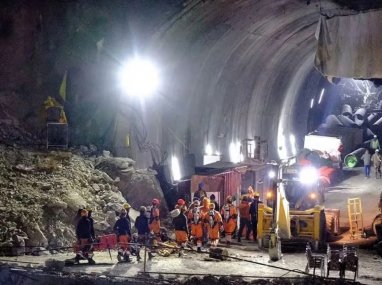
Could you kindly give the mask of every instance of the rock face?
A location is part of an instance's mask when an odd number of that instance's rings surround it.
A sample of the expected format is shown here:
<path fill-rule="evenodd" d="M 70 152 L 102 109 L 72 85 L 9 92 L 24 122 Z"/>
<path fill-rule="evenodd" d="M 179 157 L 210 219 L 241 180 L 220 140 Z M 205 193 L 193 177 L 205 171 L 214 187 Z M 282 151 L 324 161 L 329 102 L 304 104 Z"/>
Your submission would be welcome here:
<path fill-rule="evenodd" d="M 75 239 L 74 218 L 78 209 L 87 206 L 92 207 L 95 226 L 99 233 L 111 230 L 113 225 L 109 222 L 114 220 L 111 217 L 115 210 L 119 210 L 126 201 L 112 178 L 104 172 L 96 169 L 91 161 L 70 152 L 61 152 L 57 151 L 45 152 L 30 151 L 8 146 L 0 145 L 0 247 L 11 246 L 16 239 L 20 244 L 24 241 L 26 246 L 59 246 L 70 245 Z"/>
<path fill-rule="evenodd" d="M 161 214 L 164 218 L 168 213 L 168 208 L 164 198 L 163 192 L 155 175 L 158 174 L 153 170 L 149 170 L 142 169 L 136 170 L 134 167 L 135 161 L 129 158 L 115 158 L 107 156 L 97 158 L 95 168 L 106 172 L 117 184 L 125 199 L 136 209 L 143 205 L 145 206 L 150 205 L 153 198 L 156 198 L 160 200 Z"/>

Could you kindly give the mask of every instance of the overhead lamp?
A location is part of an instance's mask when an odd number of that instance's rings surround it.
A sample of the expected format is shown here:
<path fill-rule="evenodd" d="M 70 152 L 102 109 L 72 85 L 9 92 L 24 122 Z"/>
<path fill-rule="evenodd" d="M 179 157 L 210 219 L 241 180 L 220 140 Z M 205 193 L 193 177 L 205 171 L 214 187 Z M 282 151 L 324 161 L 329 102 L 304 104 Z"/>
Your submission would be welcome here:
<path fill-rule="evenodd" d="M 122 67 L 120 71 L 119 77 L 122 90 L 128 95 L 136 97 L 147 97 L 151 95 L 158 89 L 160 81 L 159 80 L 159 73 L 157 67 L 152 62 L 147 59 L 142 58 L 138 57 L 134 57 L 126 62 Z"/>

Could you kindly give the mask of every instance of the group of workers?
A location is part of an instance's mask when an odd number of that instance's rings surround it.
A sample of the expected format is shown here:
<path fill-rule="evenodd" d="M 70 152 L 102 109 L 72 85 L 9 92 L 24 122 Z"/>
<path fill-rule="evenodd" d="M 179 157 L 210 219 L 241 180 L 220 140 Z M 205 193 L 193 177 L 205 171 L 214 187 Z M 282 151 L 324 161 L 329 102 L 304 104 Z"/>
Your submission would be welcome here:
<path fill-rule="evenodd" d="M 237 231 L 237 221 L 239 218 L 239 228 L 237 236 L 238 242 L 241 242 L 243 232 L 246 228 L 246 239 L 250 240 L 250 235 L 252 231 L 254 241 L 257 241 L 258 206 L 261 202 L 259 199 L 259 193 L 255 192 L 251 186 L 248 189 L 248 193 L 242 196 L 240 204 L 237 207 L 232 196 L 227 197 L 225 203 L 219 210 L 219 206 L 213 194 L 208 199 L 206 191 L 203 188 L 204 184 L 200 183 L 197 190 L 194 195 L 192 203 L 187 208 L 187 203 L 182 199 L 178 200 L 174 210 L 171 213 L 175 230 L 175 236 L 177 244 L 181 247 L 179 256 L 184 255 L 183 250 L 189 241 L 196 245 L 197 251 L 201 252 L 203 247 L 209 242 L 211 248 L 217 247 L 221 234 L 224 233 L 227 247 L 230 247 L 233 237 Z"/>
<path fill-rule="evenodd" d="M 382 173 L 381 169 L 382 163 L 382 156 L 380 152 L 380 146 L 379 141 L 376 135 L 375 134 L 373 138 L 370 142 L 370 147 L 366 149 L 362 156 L 361 155 L 361 160 L 363 160 L 364 166 L 365 179 L 370 177 L 370 172 L 371 164 L 374 168 L 375 172 L 375 177 L 378 178 L 382 178 Z"/>
<path fill-rule="evenodd" d="M 152 205 L 148 207 L 141 206 L 139 210 L 140 214 L 136 219 L 134 223 L 137 233 L 132 236 L 131 220 L 129 214 L 131 208 L 130 204 L 126 203 L 124 204 L 122 209 L 117 214 L 119 218 L 114 225 L 113 230 L 116 235 L 119 249 L 118 252 L 118 260 L 127 262 L 131 261 L 130 254 L 133 254 L 137 256 L 137 260 L 140 260 L 139 248 L 138 244 L 147 244 L 154 239 L 159 239 L 160 233 L 160 224 L 159 199 L 152 199 Z M 91 209 L 87 208 L 88 209 L 79 209 L 76 221 L 76 230 L 77 242 L 75 247 L 76 255 L 74 259 L 74 263 L 79 263 L 80 260 L 87 260 L 90 264 L 94 264 L 93 255 L 93 247 L 97 244 L 94 231 L 94 222 L 91 216 Z M 152 257 L 152 252 L 149 251 L 149 257 Z"/>
<path fill-rule="evenodd" d="M 250 186 L 247 194 L 242 196 L 240 204 L 236 206 L 232 196 L 227 197 L 224 205 L 220 208 L 213 194 L 208 198 L 206 192 L 203 188 L 204 184 L 200 183 L 198 189 L 194 195 L 192 203 L 187 204 L 185 200 L 179 199 L 171 214 L 175 231 L 175 239 L 180 248 L 179 256 L 183 256 L 186 245 L 191 241 L 199 253 L 209 243 L 211 248 L 217 247 L 221 234 L 224 233 L 226 242 L 229 247 L 236 232 L 238 242 L 241 242 L 243 232 L 246 227 L 246 237 L 249 241 L 252 231 L 253 240 L 257 242 L 257 230 L 259 199 L 259 194 Z M 140 214 L 136 219 L 134 223 L 137 232 L 132 236 L 131 220 L 129 216 L 130 205 L 126 202 L 118 214 L 118 218 L 113 228 L 117 238 L 118 248 L 118 260 L 129 262 L 131 254 L 136 255 L 138 261 L 140 257 L 138 244 L 153 245 L 153 241 L 161 241 L 160 204 L 159 199 L 153 199 L 150 207 L 141 206 L 139 210 Z M 91 216 L 91 209 L 79 209 L 76 229 L 77 241 L 75 263 L 79 263 L 80 260 L 88 260 L 89 264 L 94 264 L 92 249 L 96 242 L 94 231 L 94 222 Z M 154 250 L 149 250 L 149 259 L 153 256 Z M 237 232 L 238 218 L 239 220 L 239 228 Z"/>

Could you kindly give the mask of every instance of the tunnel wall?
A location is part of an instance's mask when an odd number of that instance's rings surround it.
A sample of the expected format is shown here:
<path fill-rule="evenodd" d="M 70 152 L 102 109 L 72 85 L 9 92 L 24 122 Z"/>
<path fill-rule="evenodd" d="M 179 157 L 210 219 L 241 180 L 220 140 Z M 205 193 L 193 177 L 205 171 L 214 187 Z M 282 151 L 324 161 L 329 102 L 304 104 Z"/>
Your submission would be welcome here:
<path fill-rule="evenodd" d="M 197 160 L 200 164 L 204 147 L 207 142 L 228 158 L 229 142 L 259 136 L 268 140 L 270 158 L 278 158 L 282 135 L 296 132 L 297 136 L 304 136 L 307 123 L 302 129 L 301 112 L 306 114 L 309 107 L 309 100 L 300 100 L 305 97 L 310 97 L 316 94 L 301 94 L 304 81 L 313 68 L 313 60 L 316 47 L 316 40 L 314 36 L 319 17 L 319 8 L 316 4 L 307 6 L 306 1 L 290 0 L 267 1 L 242 1 L 195 1 L 195 6 L 172 22 L 158 34 L 153 44 L 152 54 L 162 62 L 165 82 L 162 92 L 167 94 L 167 101 L 182 102 L 175 112 L 171 112 L 168 128 L 172 128 L 178 138 L 185 138 L 184 131 L 190 128 L 191 138 L 189 151 L 196 153 Z M 291 154 L 290 144 L 286 138 L 285 156 Z M 327 8 L 331 8 L 333 4 L 323 1 Z M 311 89 L 312 93 L 319 91 Z"/>

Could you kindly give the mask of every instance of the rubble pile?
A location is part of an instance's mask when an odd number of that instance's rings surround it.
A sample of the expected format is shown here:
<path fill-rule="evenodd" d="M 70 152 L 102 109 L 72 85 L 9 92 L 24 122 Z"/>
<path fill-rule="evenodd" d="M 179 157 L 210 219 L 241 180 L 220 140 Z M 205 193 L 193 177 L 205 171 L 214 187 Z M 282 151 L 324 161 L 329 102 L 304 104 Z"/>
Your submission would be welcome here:
<path fill-rule="evenodd" d="M 94 167 L 94 161 L 69 152 L 59 151 L 40 152 L 18 148 L 11 146 L 0 145 L 0 250 L 13 246 L 59 247 L 69 245 L 75 240 L 74 223 L 74 218 L 79 208 L 87 206 L 93 208 L 94 225 L 97 233 L 110 232 L 115 220 L 115 213 L 126 201 L 118 189 L 119 178 L 114 179 L 104 172 Z"/>
<path fill-rule="evenodd" d="M 42 145 L 42 141 L 30 133 L 27 132 L 16 124 L 12 122 L 5 120 L 0 120 L 0 143 L 8 144 L 13 143 L 20 145 Z"/>

